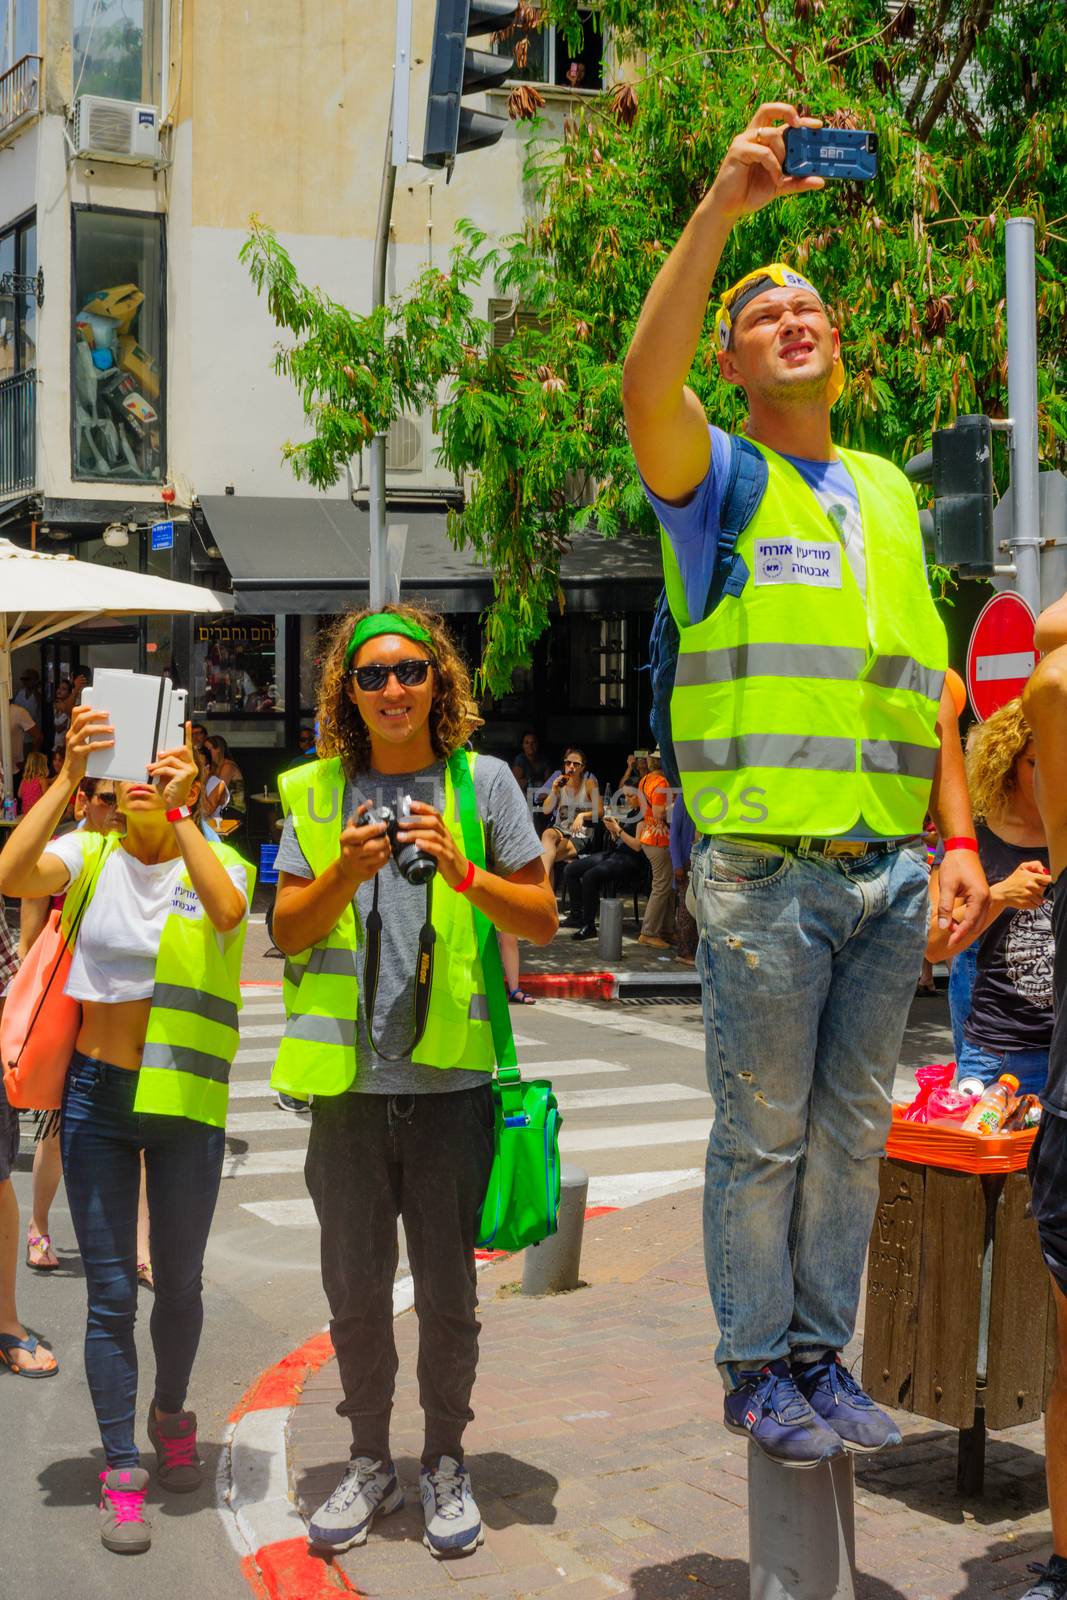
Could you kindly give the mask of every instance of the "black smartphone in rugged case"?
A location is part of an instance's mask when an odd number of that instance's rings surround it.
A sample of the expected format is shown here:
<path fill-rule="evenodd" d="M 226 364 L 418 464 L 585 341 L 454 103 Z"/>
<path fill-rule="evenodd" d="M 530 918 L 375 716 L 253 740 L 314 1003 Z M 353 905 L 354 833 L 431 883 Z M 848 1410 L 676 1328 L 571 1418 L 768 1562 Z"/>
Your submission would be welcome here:
<path fill-rule="evenodd" d="M 794 177 L 820 176 L 828 180 L 848 180 L 869 181 L 876 176 L 878 137 L 873 131 L 823 128 L 791 127 L 786 130 L 784 173 Z"/>

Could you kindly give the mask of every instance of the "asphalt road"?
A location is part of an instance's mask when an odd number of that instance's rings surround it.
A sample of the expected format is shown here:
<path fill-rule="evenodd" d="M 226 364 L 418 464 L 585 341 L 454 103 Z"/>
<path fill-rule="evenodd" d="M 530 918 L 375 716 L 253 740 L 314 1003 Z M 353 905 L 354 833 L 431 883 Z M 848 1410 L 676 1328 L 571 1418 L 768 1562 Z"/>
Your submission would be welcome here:
<path fill-rule="evenodd" d="M 194 1496 L 150 1496 L 156 1538 L 150 1555 L 134 1560 L 109 1555 L 99 1544 L 94 1507 L 101 1456 L 81 1361 L 85 1290 L 62 1187 L 51 1220 L 62 1269 L 47 1277 L 19 1268 L 19 1306 L 22 1319 L 52 1344 L 63 1369 L 57 1378 L 32 1384 L 0 1372 L 3 1455 L 8 1477 L 1 1516 L 0 1600 L 51 1600 L 66 1593 L 80 1600 L 183 1600 L 198 1593 L 219 1600 L 247 1600 L 248 1592 L 215 1502 L 214 1479 L 219 1439 L 231 1408 L 258 1373 L 323 1326 L 328 1316 L 319 1278 L 317 1234 L 301 1176 L 308 1121 L 277 1109 L 266 1085 L 282 1019 L 277 989 L 249 988 L 242 1018 L 242 1042 L 234 1072 L 226 1170 L 205 1267 L 205 1328 L 190 1402 L 198 1411 L 206 1485 Z M 591 1204 L 625 1204 L 699 1183 L 710 1111 L 704 1076 L 702 1027 L 697 1004 L 540 1002 L 514 1014 L 522 1063 L 554 1077 L 564 1115 L 563 1156 L 589 1171 Z M 952 1055 L 944 1000 L 916 1000 L 902 1058 L 901 1091 L 912 1066 Z M 143 1290 L 138 1338 L 144 1374 L 139 1419 L 147 1466 L 153 1463 L 143 1432 L 152 1365 L 148 1331 L 149 1292 Z M 25 1223 L 30 1203 L 29 1143 L 26 1138 L 15 1183 Z"/>

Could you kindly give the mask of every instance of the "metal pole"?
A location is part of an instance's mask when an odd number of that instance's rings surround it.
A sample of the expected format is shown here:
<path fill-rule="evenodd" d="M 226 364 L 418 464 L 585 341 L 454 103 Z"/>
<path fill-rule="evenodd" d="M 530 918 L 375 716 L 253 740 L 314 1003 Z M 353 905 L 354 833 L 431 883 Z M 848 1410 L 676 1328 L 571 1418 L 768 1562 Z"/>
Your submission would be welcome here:
<path fill-rule="evenodd" d="M 397 0 L 395 60 L 374 249 L 372 285 L 372 312 L 385 306 L 388 247 L 398 162 L 406 160 L 411 48 L 412 0 Z M 371 607 L 377 609 L 386 605 L 388 584 L 385 435 L 377 432 L 371 440 L 369 454 L 370 540 L 369 598 Z M 394 584 L 399 598 L 399 578 Z"/>
<path fill-rule="evenodd" d="M 855 1600 L 855 1539 L 853 1470 L 851 1457 L 845 1453 L 812 1469 L 789 1469 L 771 1461 L 751 1442 L 748 1455 L 750 1600 Z"/>
<path fill-rule="evenodd" d="M 1008 338 L 1008 403 L 1013 422 L 1011 478 L 1013 519 L 1012 545 L 1017 573 L 1014 587 L 1036 615 L 1040 609 L 1040 514 L 1038 472 L 1037 411 L 1037 354 L 1034 219 L 1020 216 L 1007 221 L 1005 228 L 1006 284 Z"/>
<path fill-rule="evenodd" d="M 0 610 L 0 758 L 3 770 L 2 799 L 12 798 L 14 794 L 13 777 L 13 751 L 9 713 L 12 695 L 11 656 L 7 616 Z"/>
<path fill-rule="evenodd" d="M 537 1245 L 527 1248 L 524 1255 L 522 1294 L 535 1296 L 567 1292 L 578 1288 L 580 1259 L 589 1182 L 588 1175 L 577 1166 L 563 1165 L 560 1170 L 561 1190 L 557 1232 Z"/>

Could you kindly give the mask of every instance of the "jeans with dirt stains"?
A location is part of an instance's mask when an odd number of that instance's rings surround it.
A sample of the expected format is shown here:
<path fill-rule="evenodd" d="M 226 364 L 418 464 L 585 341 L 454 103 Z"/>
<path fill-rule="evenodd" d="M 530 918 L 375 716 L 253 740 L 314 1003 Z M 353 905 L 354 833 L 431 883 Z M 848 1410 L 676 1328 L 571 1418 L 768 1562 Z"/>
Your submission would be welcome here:
<path fill-rule="evenodd" d="M 780 1358 L 810 1360 L 845 1347 L 854 1331 L 860 1284 L 877 1197 L 879 1161 L 890 1122 L 892 1082 L 927 937 L 929 871 L 922 848 L 902 846 L 887 853 L 828 858 L 762 842 L 706 837 L 697 842 L 692 867 L 700 933 L 697 961 L 702 987 L 708 1080 L 716 1111 L 706 1161 L 704 1228 L 706 1270 L 721 1337 L 715 1356 L 728 1388 L 737 1385 L 738 1373 Z"/>

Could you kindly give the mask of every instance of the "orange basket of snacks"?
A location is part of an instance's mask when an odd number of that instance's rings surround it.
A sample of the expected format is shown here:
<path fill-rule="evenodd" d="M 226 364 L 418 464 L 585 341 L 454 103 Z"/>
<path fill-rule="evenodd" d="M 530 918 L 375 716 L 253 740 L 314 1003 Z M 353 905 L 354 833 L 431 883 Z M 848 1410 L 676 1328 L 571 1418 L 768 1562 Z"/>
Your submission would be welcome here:
<path fill-rule="evenodd" d="M 917 1070 L 918 1093 L 910 1106 L 894 1105 L 885 1154 L 892 1159 L 979 1176 L 1007 1174 L 1025 1169 L 1036 1137 L 1041 1105 L 1035 1095 L 1017 1093 L 1018 1081 L 1006 1074 L 997 1084 L 989 1085 L 982 1096 L 962 1095 L 951 1087 L 956 1063 L 939 1063 Z"/>

